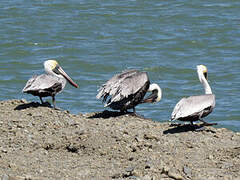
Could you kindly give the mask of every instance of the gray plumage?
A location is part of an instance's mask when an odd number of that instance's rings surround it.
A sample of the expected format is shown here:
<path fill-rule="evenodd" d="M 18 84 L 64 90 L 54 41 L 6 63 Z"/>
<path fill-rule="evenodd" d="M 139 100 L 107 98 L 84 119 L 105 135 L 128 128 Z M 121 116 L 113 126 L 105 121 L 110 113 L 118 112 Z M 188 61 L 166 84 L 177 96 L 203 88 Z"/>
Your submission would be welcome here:
<path fill-rule="evenodd" d="M 203 95 L 191 96 L 187 98 L 182 98 L 176 105 L 173 111 L 171 116 L 171 120 L 175 120 L 188 121 L 193 125 L 193 121 L 201 120 L 204 124 L 202 125 L 216 125 L 216 123 L 209 123 L 205 122 L 202 118 L 205 117 L 212 112 L 215 106 L 215 96 L 212 92 L 211 88 L 207 80 L 208 75 L 207 74 L 207 67 L 203 65 L 197 65 L 197 70 L 199 81 L 202 83 L 205 90 L 205 94 Z"/>
<path fill-rule="evenodd" d="M 213 94 L 204 94 L 206 95 L 192 96 L 191 96 L 187 98 L 182 98 L 176 105 L 173 111 L 171 116 L 171 120 L 191 121 L 196 121 L 206 116 L 213 111 L 213 109 L 215 106 L 215 95 Z"/>
<path fill-rule="evenodd" d="M 39 75 L 33 75 L 33 77 L 28 80 L 25 86 L 22 91 L 22 92 L 32 94 L 32 95 L 41 97 L 54 96 L 58 93 L 60 93 L 64 88 L 66 84 L 66 80 L 64 78 L 60 78 L 56 76 L 48 74 L 43 74 Z"/>
<path fill-rule="evenodd" d="M 99 90 L 99 91 L 96 97 L 98 99 L 103 98 L 103 102 L 106 102 L 105 107 L 107 106 L 115 110 L 118 110 L 125 111 L 129 109 L 133 108 L 140 103 L 141 103 L 149 87 L 150 83 L 148 76 L 146 72 L 141 72 L 137 70 L 126 70 L 121 73 L 114 76 L 104 84 L 102 86 Z"/>
<path fill-rule="evenodd" d="M 56 109 L 55 99 L 55 95 L 63 90 L 65 86 L 67 81 L 73 86 L 77 88 L 78 88 L 78 86 L 64 71 L 59 65 L 57 61 L 55 60 L 48 60 L 44 62 L 44 67 L 46 74 L 38 75 L 34 75 L 33 77 L 28 80 L 25 86 L 21 92 L 31 94 L 35 96 L 39 96 L 40 100 L 41 100 L 42 105 L 43 103 L 42 97 L 52 96 L 53 107 Z"/>

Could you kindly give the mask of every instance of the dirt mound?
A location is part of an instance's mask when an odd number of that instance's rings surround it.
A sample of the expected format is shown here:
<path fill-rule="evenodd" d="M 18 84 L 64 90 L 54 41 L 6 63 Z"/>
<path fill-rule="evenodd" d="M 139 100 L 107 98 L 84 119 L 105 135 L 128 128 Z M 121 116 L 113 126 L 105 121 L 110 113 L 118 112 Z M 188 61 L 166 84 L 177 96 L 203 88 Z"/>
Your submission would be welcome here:
<path fill-rule="evenodd" d="M 150 120 L 137 118 L 130 115 L 125 115 L 115 112 L 105 111 L 97 113 L 73 115 L 66 111 L 60 111 L 50 108 L 49 104 L 41 105 L 37 103 L 30 103 L 25 100 L 0 101 L 0 172 L 3 180 L 12 179 L 127 179 L 220 179 L 235 179 L 240 178 L 240 133 L 235 133 L 229 130 L 223 128 L 219 129 L 212 127 L 206 127 L 205 130 L 196 132 L 189 126 L 185 125 L 178 127 L 172 127 L 167 123 L 162 123 L 154 122 Z"/>

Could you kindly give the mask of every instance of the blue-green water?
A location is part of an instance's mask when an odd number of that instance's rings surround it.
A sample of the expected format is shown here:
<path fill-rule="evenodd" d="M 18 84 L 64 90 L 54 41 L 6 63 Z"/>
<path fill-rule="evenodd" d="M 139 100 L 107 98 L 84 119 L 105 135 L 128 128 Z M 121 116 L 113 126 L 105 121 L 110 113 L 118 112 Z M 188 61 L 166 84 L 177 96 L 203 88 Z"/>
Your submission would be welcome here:
<path fill-rule="evenodd" d="M 104 109 L 100 101 L 95 99 L 99 86 L 113 75 L 127 68 L 135 68 L 149 72 L 151 81 L 159 84 L 163 90 L 163 100 L 156 104 L 146 104 L 137 106 L 137 111 L 144 116 L 163 122 L 168 120 L 175 105 L 181 97 L 191 95 L 203 94 L 204 90 L 197 77 L 196 64 L 203 64 L 208 67 L 210 84 L 216 96 L 216 107 L 213 113 L 207 117 L 206 121 L 219 123 L 218 127 L 226 127 L 236 131 L 240 131 L 240 92 L 240 2 L 234 0 L 224 1 L 220 0 L 206 1 L 189 1 L 185 0 L 175 1 L 160 1 L 156 0 L 140 1 L 112 1 L 60 0 L 56 1 L 50 0 L 13 0 L 9 1 L 0 0 L 0 100 L 25 98 L 30 101 L 40 101 L 37 97 L 20 93 L 26 82 L 34 73 L 40 74 L 44 72 L 42 63 L 48 59 L 57 59 L 65 71 L 79 84 L 80 88 L 76 89 L 68 84 L 62 93 L 56 96 L 58 106 L 69 110 L 73 113 L 101 111 Z"/>

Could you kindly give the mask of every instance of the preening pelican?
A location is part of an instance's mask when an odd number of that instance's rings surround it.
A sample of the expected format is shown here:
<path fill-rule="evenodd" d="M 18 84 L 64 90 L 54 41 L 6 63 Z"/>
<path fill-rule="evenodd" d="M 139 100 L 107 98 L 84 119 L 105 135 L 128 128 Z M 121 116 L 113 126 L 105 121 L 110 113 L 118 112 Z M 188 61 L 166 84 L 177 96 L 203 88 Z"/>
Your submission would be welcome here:
<path fill-rule="evenodd" d="M 207 77 L 208 79 L 207 72 L 207 67 L 203 65 L 198 65 L 197 67 L 197 71 L 200 82 L 203 84 L 205 90 L 205 94 L 204 95 L 192 96 L 186 98 L 182 98 L 176 105 L 173 111 L 171 116 L 171 120 L 190 121 L 193 126 L 193 121 L 195 121 L 199 120 L 203 122 L 203 125 L 216 125 L 216 123 L 208 123 L 202 120 L 203 117 L 205 117 L 212 112 L 215 106 L 215 96 L 212 92 L 210 85 L 208 84 Z"/>
<path fill-rule="evenodd" d="M 43 97 L 51 96 L 52 98 L 53 107 L 56 108 L 55 97 L 55 95 L 59 93 L 63 90 L 65 86 L 67 81 L 72 85 L 77 88 L 78 88 L 78 86 L 64 71 L 59 65 L 57 61 L 55 60 L 48 60 L 44 62 L 44 67 L 46 74 L 37 75 L 33 75 L 33 77 L 28 80 L 25 86 L 21 92 L 31 94 L 35 96 L 39 96 L 41 103 L 43 104 L 42 96 Z"/>
<path fill-rule="evenodd" d="M 150 84 L 149 78 L 147 72 L 141 72 L 137 70 L 126 70 L 119 74 L 114 75 L 113 77 L 104 84 L 102 86 L 99 90 L 99 91 L 96 97 L 98 99 L 103 98 L 102 101 L 105 102 L 105 107 L 109 107 L 115 110 L 119 110 L 126 113 L 128 108 L 129 109 L 133 109 L 134 114 L 136 114 L 135 108 L 138 104 L 145 103 L 153 103 L 158 102 L 161 100 L 162 94 L 161 88 L 156 84 Z M 145 100 L 144 97 L 147 92 L 147 91 L 152 92 L 151 96 L 150 94 Z"/>

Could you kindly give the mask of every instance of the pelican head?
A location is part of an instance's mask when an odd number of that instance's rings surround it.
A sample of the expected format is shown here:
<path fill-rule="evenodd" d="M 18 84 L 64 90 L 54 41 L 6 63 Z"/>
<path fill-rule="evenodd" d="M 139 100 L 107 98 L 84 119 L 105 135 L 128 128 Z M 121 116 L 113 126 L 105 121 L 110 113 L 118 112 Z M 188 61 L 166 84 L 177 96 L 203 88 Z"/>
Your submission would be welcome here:
<path fill-rule="evenodd" d="M 46 60 L 44 63 L 44 68 L 47 74 L 50 74 L 56 76 L 60 78 L 64 78 L 72 85 L 77 88 L 78 88 L 78 86 L 64 71 L 59 65 L 57 61 L 55 60 Z"/>
<path fill-rule="evenodd" d="M 199 79 L 201 83 L 203 82 L 203 78 L 206 78 L 204 79 L 208 80 L 208 71 L 206 66 L 202 65 L 197 65 L 197 70 Z"/>
<path fill-rule="evenodd" d="M 152 83 L 154 84 L 150 84 L 148 91 L 148 92 L 152 92 L 152 94 L 151 94 L 143 100 L 143 103 L 155 103 L 160 101 L 162 97 L 162 91 L 158 84 Z"/>
<path fill-rule="evenodd" d="M 200 81 L 203 85 L 205 90 L 205 94 L 212 94 L 212 91 L 210 85 L 209 86 L 207 79 L 208 81 L 208 71 L 206 66 L 202 65 L 197 65 L 197 69 L 198 75 Z"/>

